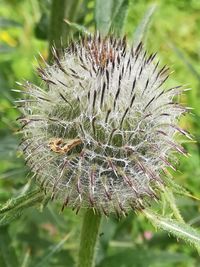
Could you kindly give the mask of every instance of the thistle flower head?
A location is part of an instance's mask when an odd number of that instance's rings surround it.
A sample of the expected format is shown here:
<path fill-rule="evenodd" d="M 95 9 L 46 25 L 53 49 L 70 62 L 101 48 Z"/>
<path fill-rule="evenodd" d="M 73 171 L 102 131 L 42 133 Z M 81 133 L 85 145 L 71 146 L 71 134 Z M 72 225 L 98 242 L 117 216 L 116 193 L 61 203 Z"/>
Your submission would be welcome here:
<path fill-rule="evenodd" d="M 129 48 L 125 39 L 117 39 L 110 37 L 102 39 L 98 34 L 93 37 L 87 36 L 71 44 L 63 53 L 62 57 L 58 57 L 57 51 L 53 49 L 55 63 L 51 66 L 46 63 L 46 67 L 37 69 L 44 82 L 45 90 L 28 82 L 24 86 L 25 99 L 21 101 L 23 142 L 22 147 L 27 162 L 37 181 L 46 192 L 51 194 L 52 199 L 58 199 L 64 207 L 68 205 L 77 211 L 83 207 L 91 207 L 107 215 L 113 212 L 125 215 L 130 208 L 139 209 L 145 207 L 149 199 L 157 198 L 162 179 L 161 172 L 168 166 L 173 167 L 170 160 L 173 151 L 185 153 L 182 147 L 174 141 L 174 132 L 186 133 L 177 126 L 177 119 L 186 109 L 173 102 L 173 97 L 181 92 L 179 86 L 169 89 L 165 88 L 164 83 L 170 73 L 166 66 L 160 68 L 156 58 L 156 54 L 147 55 L 140 43 L 137 47 Z"/>

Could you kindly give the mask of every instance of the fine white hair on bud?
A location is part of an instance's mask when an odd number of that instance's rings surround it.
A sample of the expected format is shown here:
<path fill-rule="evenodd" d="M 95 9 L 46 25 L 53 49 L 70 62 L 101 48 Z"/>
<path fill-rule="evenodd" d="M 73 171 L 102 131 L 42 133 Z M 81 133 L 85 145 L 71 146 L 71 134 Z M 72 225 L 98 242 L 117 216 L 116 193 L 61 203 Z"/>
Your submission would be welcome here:
<path fill-rule="evenodd" d="M 93 36 L 85 36 L 74 42 L 59 56 L 55 48 L 52 49 L 54 64 L 38 68 L 39 74 L 44 82 L 43 89 L 27 81 L 23 86 L 24 99 L 17 101 L 20 105 L 23 138 L 21 146 L 24 152 L 26 162 L 38 183 L 52 198 L 61 202 L 63 208 L 68 205 L 77 212 L 82 208 L 92 208 L 101 213 L 108 215 L 114 212 L 118 215 L 126 215 L 129 209 L 141 209 L 149 205 L 149 200 L 158 198 L 161 186 L 164 184 L 162 174 L 166 167 L 174 168 L 171 162 L 174 150 L 182 154 L 186 153 L 182 146 L 175 141 L 174 136 L 178 132 L 187 136 L 187 132 L 177 126 L 178 119 L 182 113 L 186 112 L 186 108 L 174 102 L 174 98 L 184 90 L 180 85 L 169 89 L 164 84 L 169 75 L 169 70 L 166 66 L 160 67 L 155 54 L 147 55 L 141 43 L 136 47 L 128 48 L 126 38 L 118 39 L 111 37 L 102 38 L 98 33 Z"/>

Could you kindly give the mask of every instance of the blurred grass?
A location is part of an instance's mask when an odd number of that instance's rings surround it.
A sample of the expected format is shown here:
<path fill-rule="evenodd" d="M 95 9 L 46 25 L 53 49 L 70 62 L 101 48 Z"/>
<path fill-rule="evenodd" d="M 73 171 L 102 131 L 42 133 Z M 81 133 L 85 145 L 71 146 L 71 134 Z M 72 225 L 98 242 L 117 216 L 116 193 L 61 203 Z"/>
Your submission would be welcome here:
<path fill-rule="evenodd" d="M 200 174 L 200 27 L 200 1 L 192 0 L 184 0 L 180 1 L 172 0 L 149 1 L 145 0 L 130 0 L 127 17 L 124 26 L 124 30 L 131 44 L 138 28 L 144 27 L 144 34 L 143 39 L 149 52 L 158 51 L 162 64 L 168 64 L 174 72 L 168 85 L 176 85 L 183 84 L 193 89 L 181 97 L 181 102 L 193 109 L 190 114 L 181 119 L 181 126 L 190 131 L 194 136 L 194 141 L 183 144 L 191 156 L 187 158 L 181 157 L 178 164 L 178 172 L 173 174 L 180 185 L 184 186 L 193 194 L 200 198 L 199 178 Z M 12 196 L 18 196 L 23 189 L 27 180 L 27 170 L 24 165 L 23 157 L 20 156 L 17 150 L 19 138 L 16 133 L 17 129 L 16 119 L 19 115 L 12 102 L 20 96 L 10 90 L 16 87 L 15 81 L 29 80 L 40 84 L 34 69 L 37 64 L 36 58 L 39 51 L 46 60 L 48 56 L 48 29 L 50 0 L 0 0 L 0 7 L 0 202 L 3 203 Z M 155 233 L 151 225 L 141 216 L 131 215 L 119 222 L 115 219 L 105 220 L 102 226 L 102 233 L 99 244 L 97 261 L 98 267 L 128 266 L 194 267 L 199 266 L 199 257 L 192 248 L 163 233 Z M 53 204 L 42 213 L 38 210 L 29 210 L 19 219 L 15 221 L 7 227 L 6 242 L 14 248 L 14 255 L 11 250 L 10 263 L 6 263 L 4 255 L 7 251 L 3 248 L 0 253 L 0 266 L 12 266 L 15 255 L 20 259 L 19 266 L 74 266 L 74 258 L 78 244 L 77 240 L 80 229 L 80 218 L 68 209 L 63 214 L 59 214 L 57 205 Z M 191 222 L 195 227 L 200 227 L 200 218 L 199 214 L 200 206 L 198 201 L 178 196 L 177 202 L 185 220 Z M 95 5 L 93 0 L 88 1 L 82 0 L 80 12 L 75 22 L 87 27 L 90 32 L 94 31 L 94 11 Z M 146 16 L 153 5 L 157 6 L 149 19 Z M 149 232 L 153 235 L 149 240 L 145 237 L 145 232 Z M 77 35 L 76 28 L 72 28 L 71 32 Z M 61 242 L 71 233 L 67 242 Z M 144 22 L 148 19 L 147 29 Z M 45 257 L 49 253 L 52 257 Z M 143 254 L 143 261 L 139 258 Z M 0 244 L 1 248 L 3 240 Z"/>

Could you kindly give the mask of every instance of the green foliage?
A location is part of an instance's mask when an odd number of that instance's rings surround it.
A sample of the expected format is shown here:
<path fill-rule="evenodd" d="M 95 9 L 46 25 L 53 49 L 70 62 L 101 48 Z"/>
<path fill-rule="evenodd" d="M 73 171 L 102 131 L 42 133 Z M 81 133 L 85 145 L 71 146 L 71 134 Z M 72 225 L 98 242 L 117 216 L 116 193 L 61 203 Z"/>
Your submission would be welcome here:
<path fill-rule="evenodd" d="M 134 44 L 136 45 L 140 43 L 143 39 L 147 33 L 148 29 L 148 28 L 150 25 L 151 20 L 153 15 L 156 10 L 157 5 L 155 4 L 153 4 L 149 6 L 146 11 L 143 18 L 142 17 L 141 21 L 137 27 L 134 33 L 133 40 Z"/>
<path fill-rule="evenodd" d="M 195 229 L 191 227 L 187 224 L 182 222 L 181 223 L 171 219 L 169 219 L 163 216 L 153 213 L 152 212 L 148 210 L 144 210 L 144 213 L 149 220 L 157 227 L 167 231 L 168 232 L 174 235 L 175 237 L 184 239 L 185 241 L 195 245 L 198 251 L 200 248 L 200 233 L 198 233 Z"/>
<path fill-rule="evenodd" d="M 79 32 L 84 34 L 87 35 L 91 33 L 87 30 L 87 28 L 83 26 L 76 23 L 71 22 L 65 19 L 64 21 L 70 26 Z"/>
<path fill-rule="evenodd" d="M 1 18 L 0 16 L 0 28 L 7 28 L 14 27 L 18 27 L 22 26 L 21 24 L 11 19 Z"/>
<path fill-rule="evenodd" d="M 126 33 L 130 43 L 143 40 L 148 49 L 153 52 L 157 51 L 162 62 L 170 66 L 174 71 L 169 87 L 182 84 L 193 88 L 180 98 L 183 104 L 193 108 L 192 112 L 181 120 L 182 127 L 192 132 L 195 141 L 187 142 L 183 140 L 184 146 L 191 156 L 187 158 L 181 158 L 177 164 L 178 172 L 170 171 L 175 180 L 170 179 L 165 182 L 174 192 L 163 192 L 161 197 L 162 207 L 154 204 L 151 211 L 146 210 L 146 217 L 159 228 L 171 233 L 170 237 L 162 231 L 155 232 L 155 228 L 140 214 L 131 214 L 126 218 L 119 221 L 114 218 L 104 219 L 100 231 L 96 267 L 110 267 L 114 266 L 125 267 L 139 266 L 160 267 L 196 267 L 199 263 L 199 255 L 193 247 L 172 237 L 173 235 L 199 246 L 199 229 L 200 222 L 199 211 L 200 205 L 198 199 L 200 195 L 199 191 L 200 161 L 200 128 L 199 124 L 200 112 L 199 106 L 200 64 L 200 56 L 199 52 L 200 42 L 200 2 L 195 0 L 171 1 L 127 0 L 84 0 L 82 1 L 69 1 L 68 9 L 63 17 L 67 20 L 69 25 L 63 22 L 61 24 L 66 26 L 67 38 L 73 34 L 75 39 L 82 32 L 94 32 L 95 26 L 104 35 L 110 32 L 114 32 L 119 35 Z M 12 102 L 20 96 L 10 90 L 17 87 L 15 82 L 27 79 L 36 83 L 40 83 L 33 70 L 38 64 L 35 59 L 39 51 L 47 61 L 48 57 L 48 25 L 50 21 L 50 13 L 51 1 L 2 0 L 0 8 L 0 158 L 0 266 L 20 266 L 25 267 L 54 266 L 58 267 L 67 266 L 75 266 L 79 238 L 81 215 L 77 216 L 71 211 L 66 209 L 62 214 L 58 211 L 62 208 L 51 202 L 41 213 L 41 209 L 47 204 L 43 202 L 43 194 L 38 190 L 26 185 L 27 179 L 27 170 L 24 164 L 24 159 L 18 152 L 19 136 L 17 132 L 18 126 L 15 120 L 19 115 Z M 197 198 L 190 198 L 194 194 Z"/>
<path fill-rule="evenodd" d="M 116 267 L 114 266 L 123 267 L 125 266 L 128 267 L 136 266 L 141 267 L 146 267 L 148 262 L 148 266 L 161 266 L 159 267 L 169 266 L 176 263 L 181 264 L 188 263 L 188 264 L 192 262 L 191 258 L 186 255 L 179 253 L 158 252 L 153 250 L 150 251 L 142 247 L 138 247 L 134 249 L 125 249 L 111 256 L 104 259 L 98 267 Z"/>
<path fill-rule="evenodd" d="M 117 34 L 119 34 L 122 32 L 128 9 L 129 0 L 108 0 L 110 1 L 104 0 L 96 0 L 95 3 L 95 15 L 96 29 L 103 35 L 107 35 L 110 30 L 111 30 Z"/>
<path fill-rule="evenodd" d="M 0 250 L 2 254 L 2 260 L 3 260 L 5 265 L 4 266 L 12 267 L 13 266 L 18 265 L 18 261 L 17 257 L 15 253 L 15 251 L 11 245 L 10 247 L 11 242 L 11 238 L 8 231 L 8 227 L 6 226 L 2 227 L 0 227 L 0 237 L 1 235 L 0 244 Z M 3 267 L 3 264 L 2 265 Z"/>
<path fill-rule="evenodd" d="M 20 216 L 23 211 L 24 210 L 31 207 L 36 206 L 38 206 L 42 204 L 45 205 L 47 204 L 49 197 L 45 197 L 44 193 L 37 189 L 27 193 L 23 194 L 23 195 L 16 198 L 13 198 L 10 200 L 5 204 L 4 204 L 2 208 L 0 208 L 0 226 L 2 226 L 8 224 L 13 220 Z"/>

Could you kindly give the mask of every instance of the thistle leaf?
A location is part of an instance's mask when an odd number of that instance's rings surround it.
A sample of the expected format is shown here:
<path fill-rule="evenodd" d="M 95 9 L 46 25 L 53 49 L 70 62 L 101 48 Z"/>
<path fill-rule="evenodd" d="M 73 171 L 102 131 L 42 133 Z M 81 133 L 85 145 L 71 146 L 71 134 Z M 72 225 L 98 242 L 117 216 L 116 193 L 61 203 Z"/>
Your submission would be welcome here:
<path fill-rule="evenodd" d="M 171 209 L 172 210 L 175 217 L 178 221 L 184 223 L 184 221 L 178 208 L 176 204 L 176 202 L 175 198 L 171 189 L 166 187 L 163 187 L 163 190 L 165 198 L 167 201 Z"/>
<path fill-rule="evenodd" d="M 152 18 L 154 13 L 155 13 L 156 7 L 157 9 L 157 4 L 153 3 L 155 4 L 150 5 L 146 11 L 144 15 L 144 16 L 139 24 L 136 29 L 133 35 L 133 38 L 135 46 L 141 42 L 146 34 L 146 33 L 148 29 Z"/>
<path fill-rule="evenodd" d="M 110 28 L 111 24 L 112 11 L 113 1 L 111 0 L 96 0 L 95 3 L 95 16 L 96 28 L 101 34 L 106 35 L 108 32 Z"/>
<path fill-rule="evenodd" d="M 127 13 L 129 0 L 115 0 L 117 1 L 111 0 L 96 0 L 95 5 L 95 14 L 96 28 L 102 35 L 106 35 L 112 27 L 112 28 L 116 33 L 120 33 L 123 27 L 126 16 Z"/>
<path fill-rule="evenodd" d="M 200 233 L 196 230 L 187 224 L 186 224 L 183 222 L 179 222 L 175 220 L 167 218 L 164 217 L 149 210 L 150 209 L 145 209 L 143 212 L 148 219 L 152 222 L 152 224 L 159 228 L 168 232 L 175 236 L 175 237 L 180 238 L 191 244 L 195 246 L 199 253 L 200 249 Z"/>
<path fill-rule="evenodd" d="M 66 23 L 73 28 L 79 32 L 83 33 L 87 35 L 91 34 L 90 33 L 85 27 L 79 24 L 68 21 L 70 20 L 64 19 L 65 24 Z"/>
<path fill-rule="evenodd" d="M 187 195 L 188 197 L 189 192 L 183 187 L 175 182 L 173 179 L 166 175 L 164 178 L 165 183 L 173 192 L 174 193 L 182 195 Z"/>
<path fill-rule="evenodd" d="M 191 194 L 190 193 L 189 191 L 180 185 L 176 183 L 173 179 L 170 179 L 170 177 L 166 177 L 168 176 L 164 177 L 165 184 L 170 188 L 173 193 L 178 194 L 182 196 L 186 196 L 192 198 L 192 199 L 200 201 L 200 197 L 199 199 L 198 197 Z"/>
<path fill-rule="evenodd" d="M 30 207 L 35 206 L 41 206 L 41 203 L 46 202 L 47 197 L 45 197 L 43 192 L 40 191 L 42 190 L 34 190 L 32 191 L 27 193 L 19 197 L 11 199 L 3 206 L 0 209 L 0 226 L 5 225 L 9 223 L 21 215 L 24 210 Z"/>
<path fill-rule="evenodd" d="M 112 23 L 111 27 L 115 34 L 120 35 L 122 33 L 126 18 L 128 10 L 129 0 L 117 0 L 115 3 L 113 11 Z"/>

